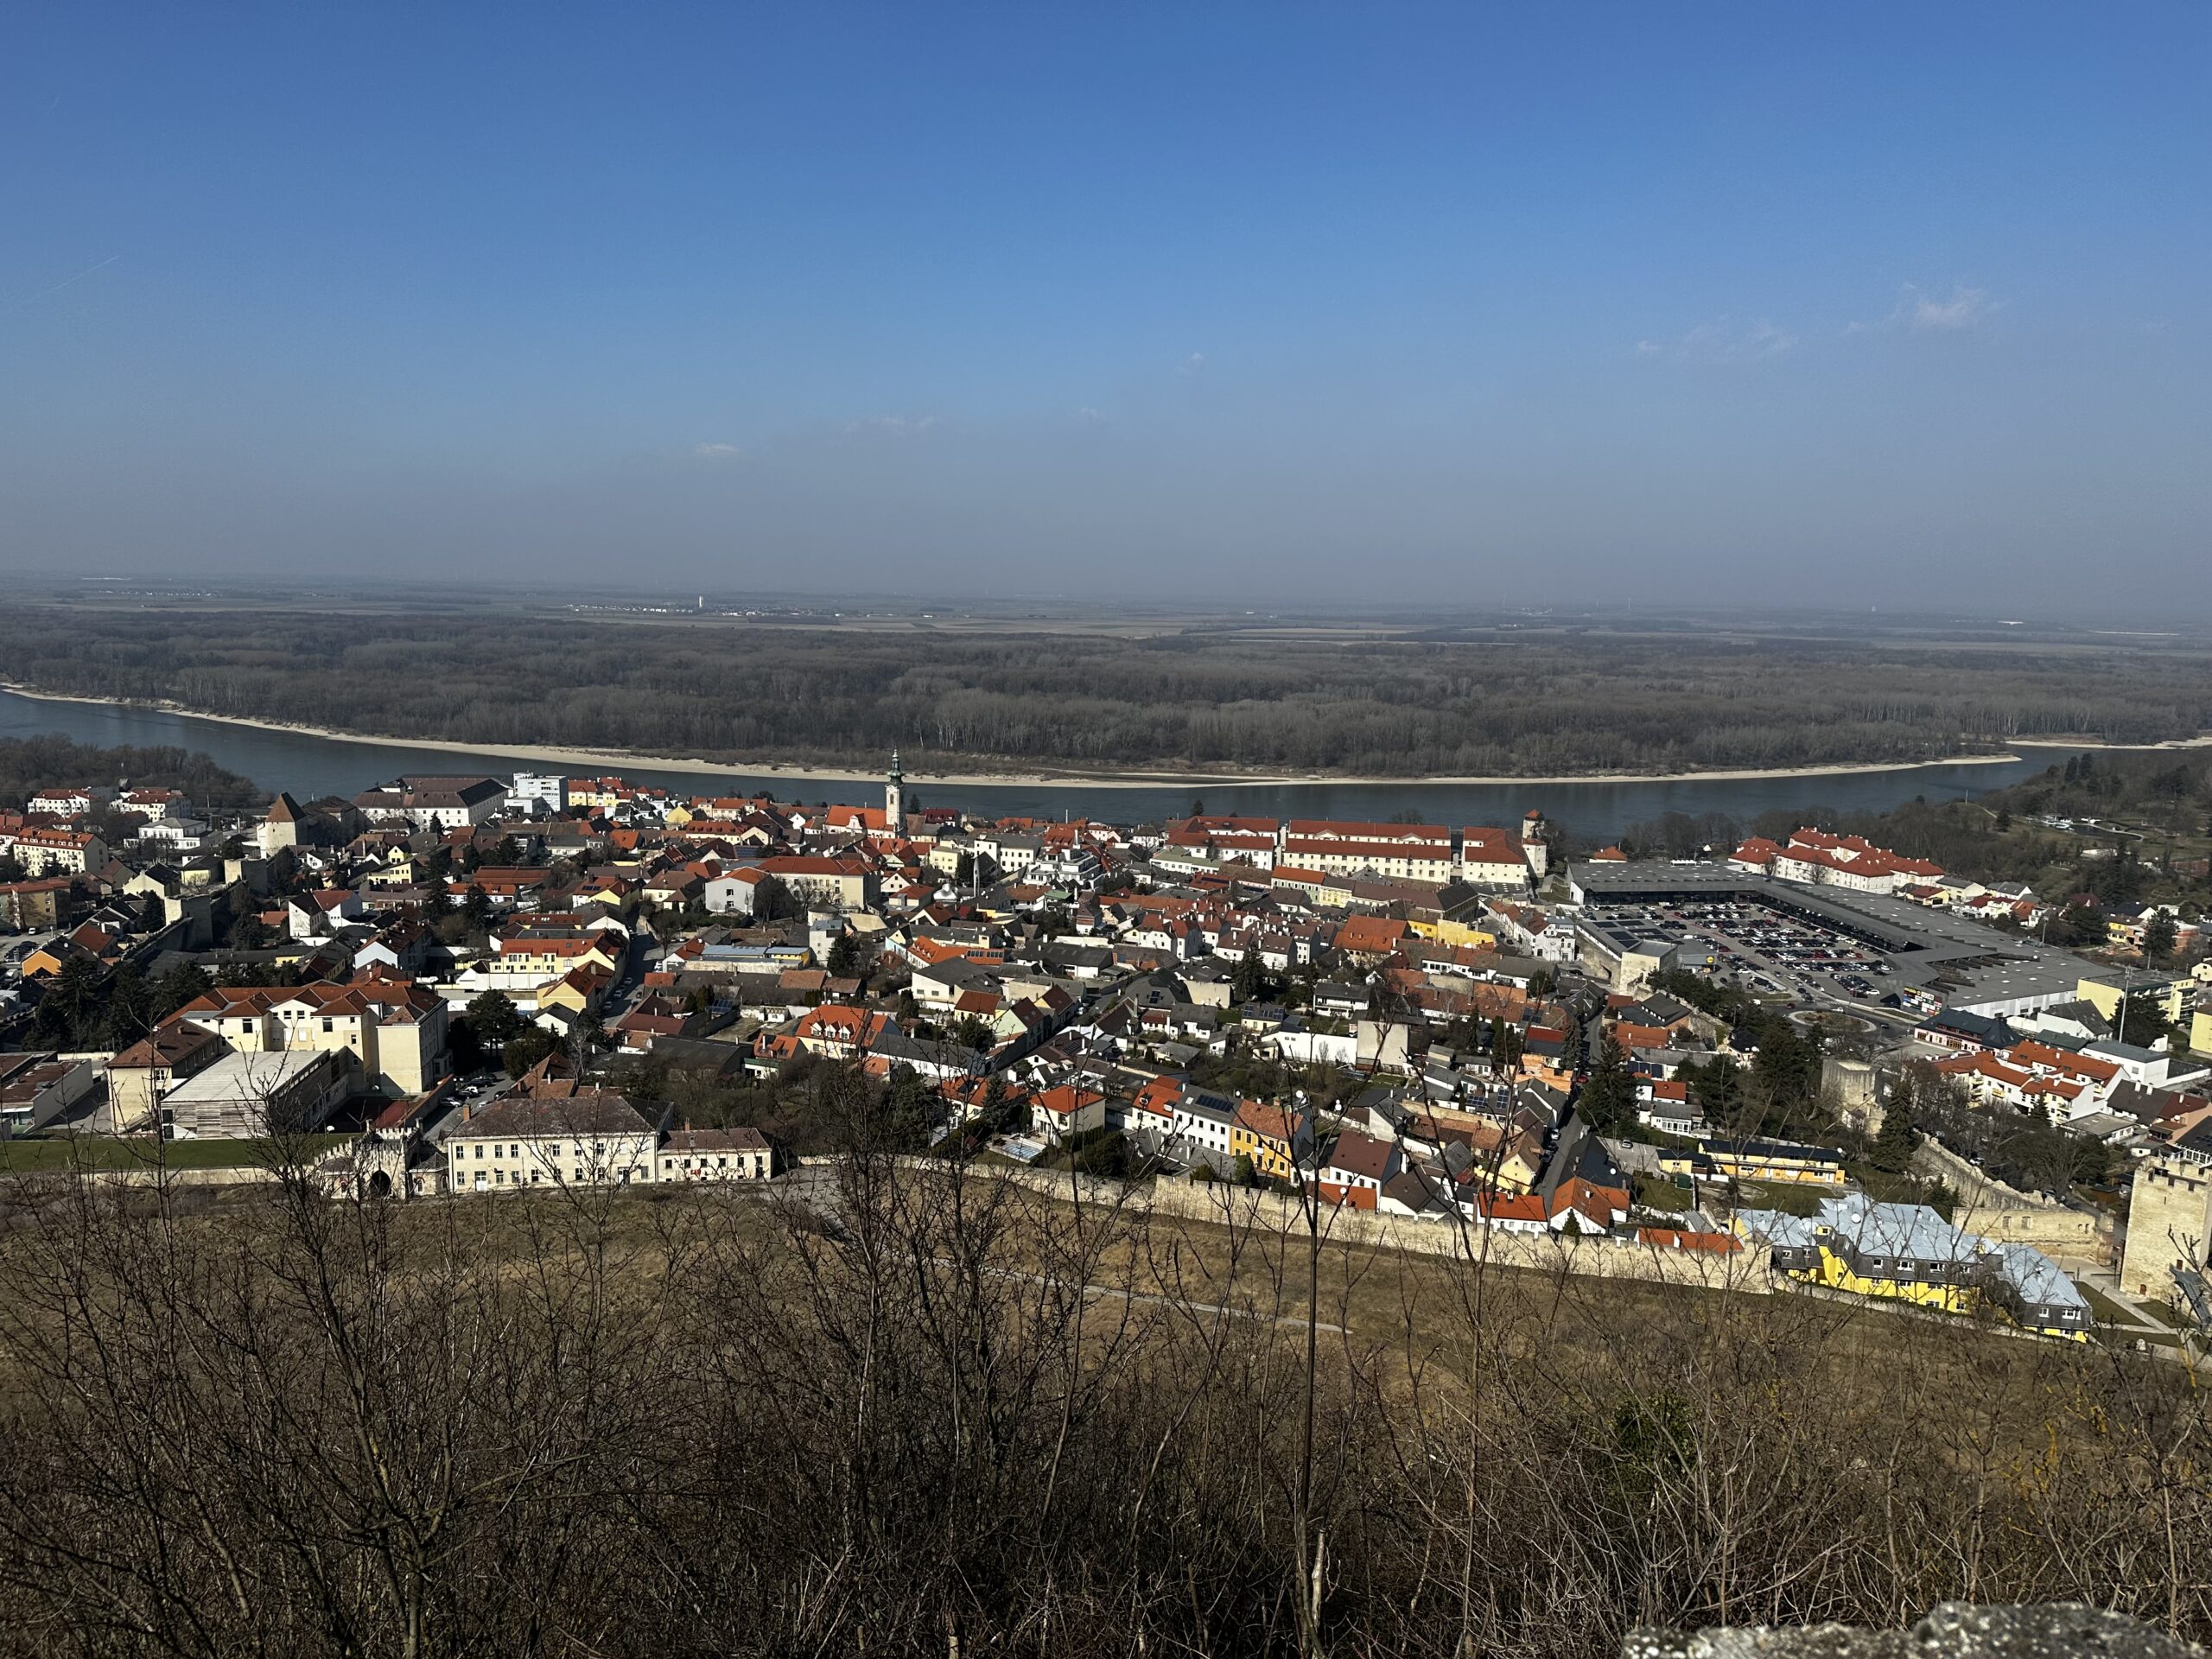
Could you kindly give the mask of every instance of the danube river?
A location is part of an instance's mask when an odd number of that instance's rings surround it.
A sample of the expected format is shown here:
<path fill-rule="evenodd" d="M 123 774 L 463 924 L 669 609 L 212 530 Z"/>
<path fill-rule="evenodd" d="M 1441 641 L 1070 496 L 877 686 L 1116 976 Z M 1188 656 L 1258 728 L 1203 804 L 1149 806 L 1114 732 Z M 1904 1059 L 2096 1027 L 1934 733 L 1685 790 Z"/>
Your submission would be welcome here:
<path fill-rule="evenodd" d="M 1747 779 L 1485 785 L 1390 784 L 1189 785 L 1109 789 L 1077 785 L 931 785 L 925 779 L 909 784 L 925 804 L 959 806 L 1002 815 L 1092 817 L 1130 823 L 1182 815 L 1201 797 L 1207 810 L 1266 816 L 1382 820 L 1407 812 L 1440 824 L 1510 823 L 1535 806 L 1588 844 L 1616 839 L 1627 825 L 1669 812 L 1723 813 L 1745 823 L 1770 809 L 1885 810 L 1921 795 L 1932 801 L 1967 798 L 2031 775 L 2068 752 L 2023 749 L 2024 759 L 1991 764 L 1947 764 L 1877 771 Z M 36 699 L 0 690 L 0 738 L 56 733 L 92 745 L 175 746 L 207 752 L 222 766 L 299 798 L 350 794 L 404 772 L 508 775 L 515 769 L 586 771 L 428 747 L 402 747 L 253 728 L 147 709 Z M 768 793 L 786 800 L 873 802 L 874 779 L 842 784 L 759 773 L 670 768 L 642 761 L 621 766 L 624 776 L 696 792 Z"/>

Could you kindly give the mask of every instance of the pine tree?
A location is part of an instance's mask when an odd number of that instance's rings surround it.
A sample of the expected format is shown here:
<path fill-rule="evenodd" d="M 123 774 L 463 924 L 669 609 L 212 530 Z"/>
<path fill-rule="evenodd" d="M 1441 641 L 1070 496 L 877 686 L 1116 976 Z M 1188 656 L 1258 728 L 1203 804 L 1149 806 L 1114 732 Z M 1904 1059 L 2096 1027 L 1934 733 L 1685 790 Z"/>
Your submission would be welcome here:
<path fill-rule="evenodd" d="M 1248 946 L 1233 975 L 1231 988 L 1236 1000 L 1241 1002 L 1250 1001 L 1260 996 L 1265 987 L 1264 969 L 1257 948 Z"/>
<path fill-rule="evenodd" d="M 2155 964 L 2170 955 L 2177 942 L 2177 928 L 2171 911 L 2160 910 L 2143 926 L 2143 957 L 2146 964 Z"/>
<path fill-rule="evenodd" d="M 1611 1132 L 1626 1125 L 1635 1116 L 1636 1087 L 1625 1052 L 1611 1031 L 1605 1035 L 1597 1063 L 1577 1099 L 1579 1114 L 1599 1132 Z"/>
<path fill-rule="evenodd" d="M 1904 1173 L 1920 1141 L 1913 1121 L 1916 1096 L 1910 1073 L 1899 1078 L 1885 1108 L 1882 1122 L 1869 1154 L 1869 1160 L 1878 1170 L 1894 1174 Z"/>

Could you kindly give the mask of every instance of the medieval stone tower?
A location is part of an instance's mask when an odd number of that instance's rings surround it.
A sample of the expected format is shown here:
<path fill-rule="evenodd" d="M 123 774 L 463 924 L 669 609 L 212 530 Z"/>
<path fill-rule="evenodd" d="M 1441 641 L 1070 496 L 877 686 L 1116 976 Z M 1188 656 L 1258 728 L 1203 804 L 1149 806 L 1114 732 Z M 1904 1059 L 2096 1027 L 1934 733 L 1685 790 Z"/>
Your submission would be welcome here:
<path fill-rule="evenodd" d="M 1524 816 L 1521 835 L 1523 852 L 1533 878 L 1540 883 L 1548 874 L 1549 850 L 1548 846 L 1549 827 L 1538 809 L 1531 809 Z"/>

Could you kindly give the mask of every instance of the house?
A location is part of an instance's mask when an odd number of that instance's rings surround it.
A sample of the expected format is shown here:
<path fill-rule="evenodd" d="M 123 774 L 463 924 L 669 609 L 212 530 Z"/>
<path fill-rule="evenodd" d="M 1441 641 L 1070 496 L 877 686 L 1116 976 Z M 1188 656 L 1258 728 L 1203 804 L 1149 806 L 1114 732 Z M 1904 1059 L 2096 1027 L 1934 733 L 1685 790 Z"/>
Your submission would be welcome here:
<path fill-rule="evenodd" d="M 823 1004 L 800 1016 L 791 1034 L 798 1049 L 835 1059 L 846 1059 L 875 1049 L 896 1028 L 889 1014 L 849 1007 Z"/>
<path fill-rule="evenodd" d="M 1040 1092 L 1033 1098 L 1031 1121 L 1033 1130 L 1054 1146 L 1065 1145 L 1075 1138 L 1106 1127 L 1106 1098 L 1103 1094 L 1072 1084 L 1064 1084 Z"/>
<path fill-rule="evenodd" d="M 1457 1201 L 1463 1214 L 1476 1224 L 1494 1226 L 1504 1231 L 1541 1236 L 1552 1230 L 1544 1198 L 1534 1192 L 1513 1193 L 1482 1190 L 1471 1180 L 1463 1179 Z"/>
<path fill-rule="evenodd" d="M 362 904 L 359 893 L 346 888 L 332 888 L 315 891 L 292 898 L 287 903 L 287 933 L 292 939 L 308 940 L 328 937 L 337 925 L 361 918 Z"/>
<path fill-rule="evenodd" d="M 656 1153 L 656 1179 L 664 1183 L 694 1181 L 766 1180 L 779 1173 L 779 1147 L 758 1128 L 741 1127 L 732 1128 L 676 1129 L 668 1134 Z"/>
<path fill-rule="evenodd" d="M 1353 916 L 1338 926 L 1331 942 L 1336 950 L 1352 960 L 1370 966 L 1397 952 L 1410 931 L 1408 923 L 1378 917 Z"/>
<path fill-rule="evenodd" d="M 531 938 L 501 938 L 496 952 L 457 977 L 455 984 L 472 993 L 486 989 L 531 991 L 582 967 L 592 967 L 611 976 L 620 973 L 626 960 L 626 940 L 600 929 L 577 937 Z"/>
<path fill-rule="evenodd" d="M 768 876 L 758 868 L 749 867 L 727 870 L 705 880 L 699 894 L 704 908 L 712 913 L 753 916 L 759 891 Z"/>
<path fill-rule="evenodd" d="M 555 1094 L 512 1096 L 493 1102 L 448 1132 L 444 1140 L 449 1192 L 484 1192 L 534 1186 L 627 1185 L 654 1181 L 667 1109 L 653 1119 L 617 1091 L 581 1089 Z"/>
<path fill-rule="evenodd" d="M 1239 1103 L 1233 1096 L 1185 1084 L 1172 1102 L 1173 1136 L 1185 1152 L 1225 1166 L 1232 1158 L 1233 1128 Z"/>
<path fill-rule="evenodd" d="M 1281 1181 L 1295 1180 L 1298 1168 L 1311 1161 L 1313 1145 L 1312 1123 L 1309 1116 L 1281 1106 L 1243 1099 L 1237 1103 L 1230 1124 L 1229 1150 L 1231 1156 L 1249 1158 L 1255 1173 L 1266 1179 Z"/>
<path fill-rule="evenodd" d="M 1317 1190 L 1324 1199 L 1362 1210 L 1375 1210 L 1380 1191 L 1403 1167 L 1401 1144 L 1349 1129 L 1338 1135 L 1313 1179 Z"/>
<path fill-rule="evenodd" d="M 1570 1117 L 1556 1149 L 1546 1162 L 1537 1189 L 1545 1200 L 1548 1225 L 1559 1231 L 1605 1232 L 1625 1221 L 1630 1201 L 1630 1184 L 1589 1125 L 1578 1116 Z"/>
<path fill-rule="evenodd" d="M 193 1077 L 231 1051 L 216 1033 L 187 1022 L 168 1025 L 114 1055 L 106 1064 L 111 1127 L 116 1134 L 132 1134 L 156 1128 L 159 1105 L 176 1082 Z"/>
<path fill-rule="evenodd" d="M 44 1128 L 61 1120 L 95 1088 L 99 1078 L 98 1067 L 87 1061 L 55 1053 L 0 1052 L 0 1122 L 10 1133 Z"/>

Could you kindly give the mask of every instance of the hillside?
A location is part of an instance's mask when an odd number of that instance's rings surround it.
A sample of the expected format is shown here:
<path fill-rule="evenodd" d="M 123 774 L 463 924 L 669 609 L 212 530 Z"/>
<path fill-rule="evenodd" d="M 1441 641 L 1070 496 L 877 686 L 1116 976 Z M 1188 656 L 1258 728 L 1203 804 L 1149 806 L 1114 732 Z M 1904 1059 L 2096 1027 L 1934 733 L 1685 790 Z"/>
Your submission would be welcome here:
<path fill-rule="evenodd" d="M 927 1174 L 861 1156 L 815 1182 L 808 1205 L 681 1191 L 361 1207 L 327 1204 L 292 1180 L 188 1215 L 187 1194 L 108 1204 L 30 1187 L 10 1193 L 0 1319 L 10 1409 L 0 1427 L 0 1651 L 563 1653 L 1258 1653 L 1605 1655 L 1632 1624 L 1910 1619 L 1940 1599 L 2097 1600 L 2202 1635 L 2212 1624 L 2201 1576 L 2171 1572 L 2212 1543 L 2204 1402 L 2174 1368 L 1792 1296 L 1679 1290 L 1322 1244 L 1310 1374 L 1304 1240 L 1050 1201 L 1003 1181 Z M 1318 1623 L 1300 1611 L 1319 1557 Z"/>

